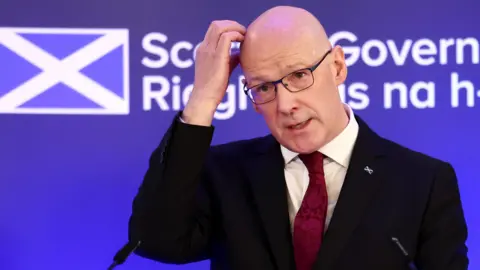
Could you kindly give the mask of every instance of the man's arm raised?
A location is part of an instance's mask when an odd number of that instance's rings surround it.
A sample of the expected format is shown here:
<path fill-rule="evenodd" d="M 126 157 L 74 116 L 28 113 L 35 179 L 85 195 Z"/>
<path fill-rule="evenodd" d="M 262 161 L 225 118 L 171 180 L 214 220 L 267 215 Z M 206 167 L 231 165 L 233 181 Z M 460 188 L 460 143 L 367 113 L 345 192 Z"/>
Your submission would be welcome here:
<path fill-rule="evenodd" d="M 129 225 L 129 237 L 131 241 L 142 241 L 136 253 L 141 256 L 162 262 L 179 264 L 193 262 L 210 258 L 209 254 L 213 217 L 210 197 L 208 193 L 208 171 L 207 167 L 209 150 L 214 130 L 212 123 L 215 110 L 225 94 L 231 72 L 230 44 L 234 41 L 242 41 L 246 29 L 234 21 L 215 21 L 210 26 L 202 43 L 197 51 L 194 88 L 184 111 L 176 117 L 160 143 L 150 157 L 149 166 L 142 183 L 134 200 Z"/>

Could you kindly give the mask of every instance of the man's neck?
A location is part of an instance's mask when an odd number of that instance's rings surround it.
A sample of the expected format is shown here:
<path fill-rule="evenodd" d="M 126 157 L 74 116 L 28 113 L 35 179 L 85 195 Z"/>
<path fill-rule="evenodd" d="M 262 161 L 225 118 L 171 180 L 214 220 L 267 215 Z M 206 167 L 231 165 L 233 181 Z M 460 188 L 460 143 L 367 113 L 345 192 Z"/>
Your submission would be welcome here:
<path fill-rule="evenodd" d="M 349 119 L 350 112 L 349 112 L 347 107 L 343 105 L 343 102 L 341 106 L 339 109 L 339 113 L 337 113 L 338 117 L 335 122 L 335 125 L 327 141 L 327 143 L 331 141 L 341 133 L 347 126 L 349 122 L 350 118 Z"/>

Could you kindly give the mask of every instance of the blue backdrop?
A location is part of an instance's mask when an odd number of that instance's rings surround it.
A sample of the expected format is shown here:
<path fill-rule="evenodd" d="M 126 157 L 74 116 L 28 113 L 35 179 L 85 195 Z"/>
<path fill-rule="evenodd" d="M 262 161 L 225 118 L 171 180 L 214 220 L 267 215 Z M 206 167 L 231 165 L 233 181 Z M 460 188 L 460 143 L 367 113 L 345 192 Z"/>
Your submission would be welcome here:
<path fill-rule="evenodd" d="M 291 4 L 306 8 L 318 16 L 325 26 L 333 43 L 344 47 L 349 67 L 348 81 L 340 90 L 346 102 L 379 133 L 411 148 L 451 162 L 457 171 L 470 233 L 468 243 L 472 269 L 480 269 L 480 216 L 477 197 L 480 192 L 478 142 L 480 132 L 479 23 L 480 2 L 467 0 L 363 1 L 348 0 L 326 1 L 302 0 L 289 1 L 257 0 L 228 1 L 220 0 L 186 0 L 164 1 L 142 0 L 105 1 L 89 0 L 0 0 L 0 202 L 0 269 L 13 270 L 48 269 L 105 269 L 110 263 L 113 255 L 126 241 L 131 202 L 143 177 L 151 151 L 156 147 L 176 111 L 183 107 L 193 81 L 193 60 L 195 46 L 201 41 L 211 19 L 234 19 L 245 25 L 266 9 L 278 4 Z M 214 144 L 262 135 L 268 132 L 260 116 L 255 113 L 240 89 L 241 70 L 237 70 L 232 77 L 228 94 L 216 114 Z M 185 266 L 167 266 L 133 256 L 121 269 L 208 269 L 208 262 Z"/>

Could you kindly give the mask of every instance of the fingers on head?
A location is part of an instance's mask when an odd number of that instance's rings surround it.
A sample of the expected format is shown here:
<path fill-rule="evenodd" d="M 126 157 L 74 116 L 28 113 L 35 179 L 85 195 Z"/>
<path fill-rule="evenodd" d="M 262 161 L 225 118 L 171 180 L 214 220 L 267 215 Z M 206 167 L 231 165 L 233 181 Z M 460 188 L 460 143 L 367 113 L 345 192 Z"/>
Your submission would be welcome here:
<path fill-rule="evenodd" d="M 222 51 L 226 50 L 230 50 L 232 42 L 239 42 L 243 41 L 244 37 L 243 34 L 240 33 L 235 31 L 231 31 L 227 32 L 224 32 L 221 36 L 216 48 L 218 50 L 222 50 Z"/>
<path fill-rule="evenodd" d="M 232 41 L 242 41 L 243 37 L 246 32 L 246 28 L 242 25 L 237 22 L 229 20 L 220 20 L 216 21 L 213 21 L 210 25 L 205 36 L 204 43 L 205 47 L 210 50 L 214 50 L 221 46 L 219 46 L 218 43 L 221 42 L 223 43 L 227 41 L 231 42 Z M 224 48 L 225 45 L 222 45 L 221 48 Z M 228 34 L 225 36 L 223 35 Z"/>

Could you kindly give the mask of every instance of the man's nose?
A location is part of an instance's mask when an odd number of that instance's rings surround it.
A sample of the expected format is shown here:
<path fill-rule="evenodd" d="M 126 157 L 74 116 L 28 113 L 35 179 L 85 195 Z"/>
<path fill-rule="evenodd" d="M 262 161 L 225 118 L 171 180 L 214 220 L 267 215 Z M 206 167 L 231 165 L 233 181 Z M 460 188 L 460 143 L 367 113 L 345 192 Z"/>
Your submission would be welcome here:
<path fill-rule="evenodd" d="M 297 102 L 297 98 L 295 94 L 295 93 L 290 92 L 288 89 L 287 90 L 283 84 L 278 84 L 277 87 L 277 108 L 279 112 L 286 114 L 290 114 L 296 110 L 298 106 Z"/>

